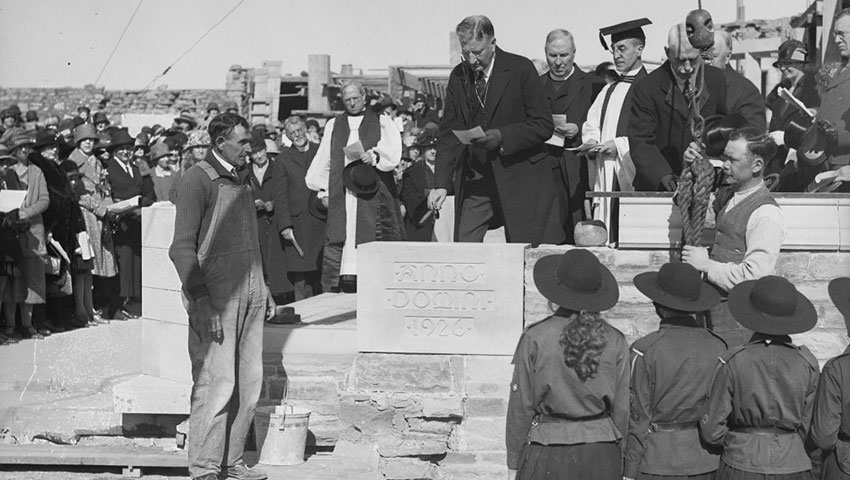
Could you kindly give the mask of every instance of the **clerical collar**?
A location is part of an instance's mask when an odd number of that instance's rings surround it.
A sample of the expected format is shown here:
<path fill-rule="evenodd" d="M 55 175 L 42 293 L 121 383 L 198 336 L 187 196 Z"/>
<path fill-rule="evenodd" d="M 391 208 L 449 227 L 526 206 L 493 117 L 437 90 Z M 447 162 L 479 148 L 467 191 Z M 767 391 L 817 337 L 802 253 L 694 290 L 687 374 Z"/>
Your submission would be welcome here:
<path fill-rule="evenodd" d="M 236 168 L 232 165 L 228 163 L 213 149 L 211 149 L 213 156 L 219 163 L 226 172 L 232 176 L 236 177 Z"/>
<path fill-rule="evenodd" d="M 555 82 L 562 82 L 566 81 L 573 75 L 576 70 L 576 66 L 574 64 L 573 66 L 568 74 L 562 79 L 556 79 L 551 76 L 551 73 L 549 76 L 550 79 Z"/>
<path fill-rule="evenodd" d="M 643 67 L 642 63 L 635 68 L 625 73 L 620 74 L 621 76 L 626 77 L 632 77 L 638 74 Z"/>

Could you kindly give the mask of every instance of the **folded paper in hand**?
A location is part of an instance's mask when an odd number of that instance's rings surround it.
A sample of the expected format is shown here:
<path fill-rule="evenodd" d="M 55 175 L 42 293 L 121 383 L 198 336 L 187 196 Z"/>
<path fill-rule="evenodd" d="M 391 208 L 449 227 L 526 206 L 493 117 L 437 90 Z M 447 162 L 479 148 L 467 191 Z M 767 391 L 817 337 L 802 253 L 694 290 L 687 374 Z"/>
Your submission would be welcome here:
<path fill-rule="evenodd" d="M 135 196 L 130 198 L 122 201 L 117 202 L 107 207 L 107 212 L 114 214 L 118 214 L 140 208 L 140 195 Z"/>
<path fill-rule="evenodd" d="M 365 154 L 365 150 L 361 142 L 358 141 L 343 148 L 343 151 L 346 157 L 350 161 L 355 161 L 361 159 Z"/>
<path fill-rule="evenodd" d="M 555 129 L 552 136 L 544 143 L 559 147 L 563 147 L 565 143 L 565 135 L 559 132 L 558 129 L 565 129 L 567 124 L 567 119 L 565 114 L 553 114 L 552 117 Z"/>
<path fill-rule="evenodd" d="M 793 95 L 790 91 L 783 87 L 779 87 L 778 92 L 780 97 L 784 100 L 789 104 L 795 107 L 799 110 L 805 114 L 810 118 L 814 118 L 814 116 L 809 110 L 807 106 L 800 100 Z"/>
<path fill-rule="evenodd" d="M 473 140 L 486 137 L 483 130 L 479 125 L 473 128 L 468 130 L 453 130 L 453 132 L 462 144 L 472 144 Z"/>
<path fill-rule="evenodd" d="M 12 190 L 4 189 L 0 191 L 0 213 L 6 213 L 21 208 L 26 197 L 27 191 L 25 190 Z"/>

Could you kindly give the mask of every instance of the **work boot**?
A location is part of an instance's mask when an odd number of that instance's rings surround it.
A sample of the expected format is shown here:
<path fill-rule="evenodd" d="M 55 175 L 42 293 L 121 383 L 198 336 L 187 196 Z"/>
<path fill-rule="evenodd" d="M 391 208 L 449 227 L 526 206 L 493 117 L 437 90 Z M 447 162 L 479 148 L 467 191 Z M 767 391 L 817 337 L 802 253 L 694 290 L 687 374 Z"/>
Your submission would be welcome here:
<path fill-rule="evenodd" d="M 241 463 L 227 468 L 227 480 L 267 480 L 268 476 L 264 471 L 249 467 L 243 463 Z"/>

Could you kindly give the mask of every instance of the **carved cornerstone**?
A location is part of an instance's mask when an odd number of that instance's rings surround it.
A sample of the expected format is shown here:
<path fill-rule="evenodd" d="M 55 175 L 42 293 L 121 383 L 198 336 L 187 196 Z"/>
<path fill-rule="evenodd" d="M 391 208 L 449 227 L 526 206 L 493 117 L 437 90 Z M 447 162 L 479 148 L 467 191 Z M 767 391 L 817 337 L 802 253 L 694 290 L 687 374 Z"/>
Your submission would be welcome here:
<path fill-rule="evenodd" d="M 388 352 L 454 354 L 512 355 L 523 326 L 523 278 L 525 245 L 507 244 L 417 243 L 405 242 L 375 242 L 358 246 L 357 338 L 359 352 Z"/>

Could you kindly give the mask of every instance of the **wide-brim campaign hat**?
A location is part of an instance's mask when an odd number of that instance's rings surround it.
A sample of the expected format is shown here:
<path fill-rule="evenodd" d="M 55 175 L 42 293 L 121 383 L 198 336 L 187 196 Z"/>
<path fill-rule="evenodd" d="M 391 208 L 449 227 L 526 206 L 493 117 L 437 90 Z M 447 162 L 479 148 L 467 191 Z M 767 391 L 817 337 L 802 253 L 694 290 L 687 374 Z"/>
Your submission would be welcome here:
<path fill-rule="evenodd" d="M 738 114 L 732 114 L 730 115 L 720 115 L 709 117 L 706 121 L 706 125 L 704 137 L 705 149 L 705 153 L 710 157 L 717 158 L 722 155 L 732 133 L 737 130 L 748 126 L 747 120 L 742 116 Z"/>
<path fill-rule="evenodd" d="M 786 124 L 784 130 L 785 134 L 784 137 L 786 146 L 797 150 L 797 159 L 807 165 L 815 166 L 820 165 L 827 159 L 827 140 L 823 133 L 812 120 L 811 118 L 806 115 L 800 113 L 794 115 Z"/>
<path fill-rule="evenodd" d="M 365 164 L 362 160 L 357 160 L 345 166 L 342 173 L 342 177 L 344 186 L 353 193 L 357 195 L 369 195 L 378 192 L 378 176 L 376 170 L 373 166 Z"/>
<path fill-rule="evenodd" d="M 111 152 L 122 146 L 130 146 L 132 150 L 135 146 L 136 139 L 130 135 L 127 129 L 119 129 L 111 138 L 110 142 L 107 148 L 107 150 Z"/>
<path fill-rule="evenodd" d="M 702 280 L 700 273 L 691 265 L 686 263 L 677 262 L 662 265 L 659 271 L 641 273 L 634 277 L 633 282 L 639 291 L 656 303 L 675 310 L 690 312 L 697 312 L 709 310 L 718 304 L 721 299 L 719 293 L 712 287 Z"/>
<path fill-rule="evenodd" d="M 844 318 L 846 329 L 850 335 L 850 278 L 846 277 L 841 277 L 832 280 L 829 284 L 828 291 L 830 297 L 833 303 L 842 315 Z"/>
<path fill-rule="evenodd" d="M 533 268 L 534 283 L 538 290 L 548 301 L 570 310 L 600 312 L 612 308 L 619 299 L 618 285 L 613 275 L 605 266 L 601 264 L 595 255 L 587 250 L 576 248 L 561 254 L 548 255 L 539 259 Z"/>
<path fill-rule="evenodd" d="M 327 220 L 327 216 L 328 210 L 323 204 L 321 200 L 317 196 L 317 192 L 311 190 L 308 200 L 308 211 L 311 215 L 320 220 Z"/>
<path fill-rule="evenodd" d="M 729 310 L 736 321 L 745 327 L 756 332 L 773 335 L 786 335 L 802 333 L 812 329 L 817 321 L 817 313 L 811 301 L 798 291 L 794 285 L 785 278 L 777 276 L 766 276 L 756 280 L 745 281 L 737 285 L 729 292 L 728 299 Z"/>

